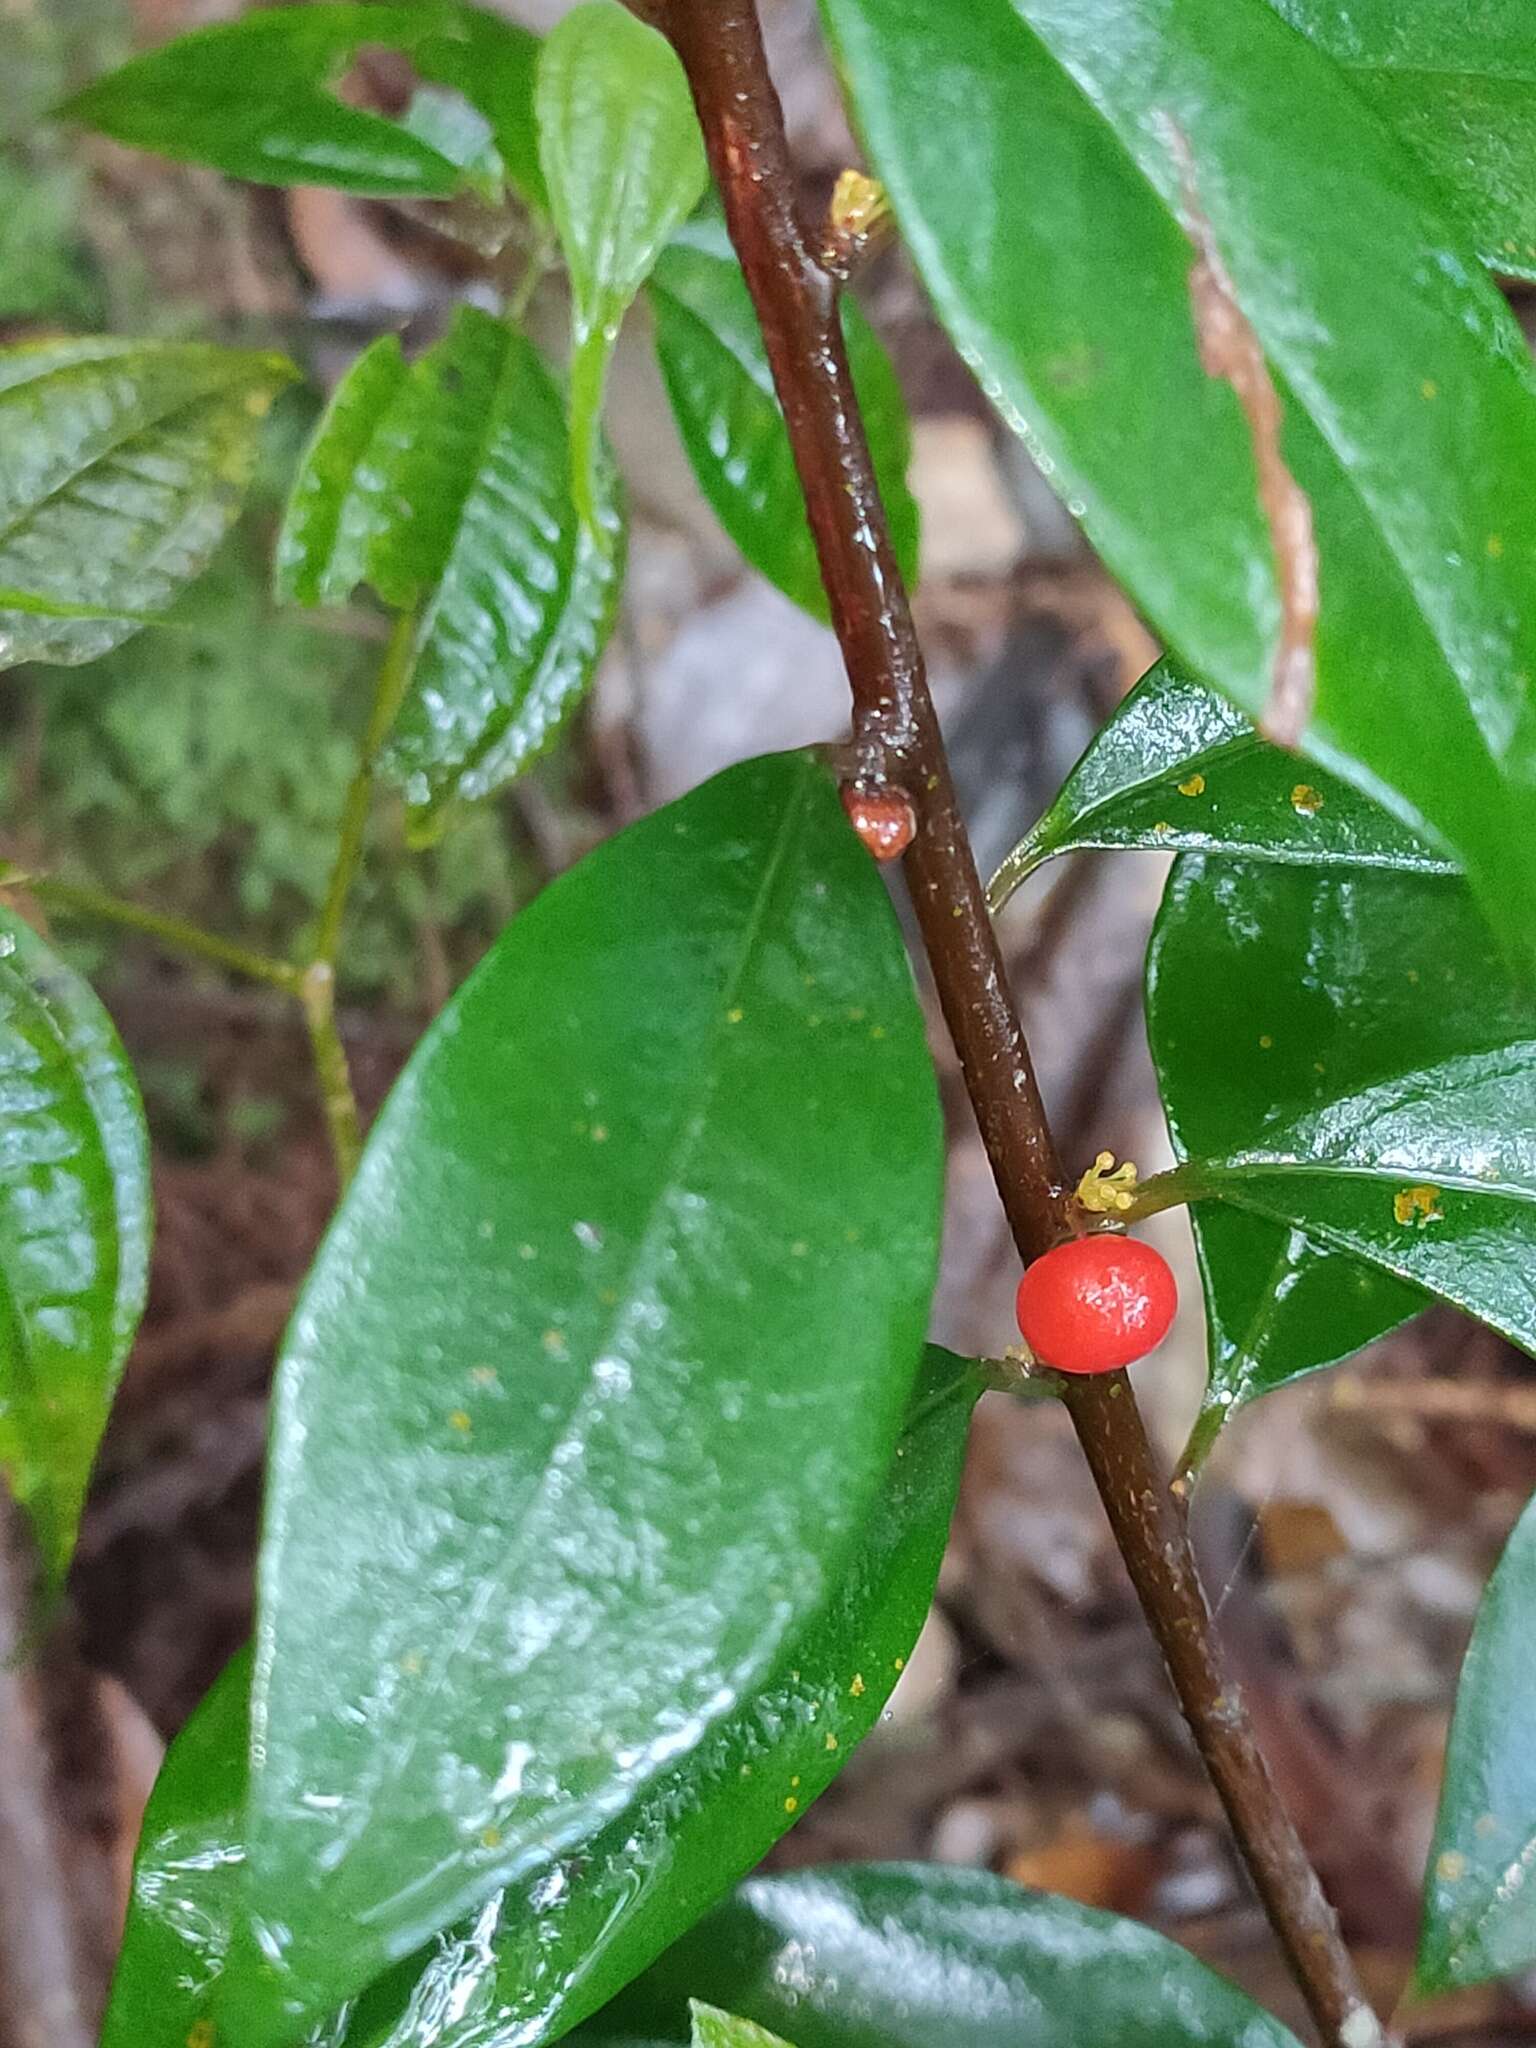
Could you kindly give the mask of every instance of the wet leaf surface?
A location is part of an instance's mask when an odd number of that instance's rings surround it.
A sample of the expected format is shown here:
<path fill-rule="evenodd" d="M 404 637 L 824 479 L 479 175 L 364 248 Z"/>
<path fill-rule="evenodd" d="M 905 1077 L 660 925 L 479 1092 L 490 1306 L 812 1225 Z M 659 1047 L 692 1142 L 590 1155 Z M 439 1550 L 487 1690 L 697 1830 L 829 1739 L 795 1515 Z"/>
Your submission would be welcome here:
<path fill-rule="evenodd" d="M 1536 1153 L 1536 997 L 1504 965 L 1464 885 L 1453 878 L 1247 864 L 1187 855 L 1174 868 L 1148 962 L 1148 1021 L 1171 1131 L 1193 1196 L 1227 1201 L 1275 1226 L 1273 1234 L 1206 1222 L 1197 1210 L 1218 1335 L 1217 1399 L 1267 1388 L 1378 1334 L 1413 1311 L 1415 1287 L 1459 1305 L 1529 1348 L 1536 1346 Z M 1221 1337 L 1270 1316 L 1256 1372 L 1251 1341 L 1221 1366 Z M 1329 1254 L 1329 1273 L 1313 1271 L 1314 1248 Z M 1361 1260 L 1378 1270 L 1370 1284 L 1351 1270 Z M 1278 1270 L 1261 1278 L 1271 1245 Z"/>
<path fill-rule="evenodd" d="M 1045 860 L 1076 849 L 1224 852 L 1303 865 L 1387 867 L 1422 872 L 1454 872 L 1456 864 L 1376 804 L 1324 769 L 1304 768 L 1292 754 L 1263 740 L 1249 719 L 1226 700 L 1164 660 L 1146 674 L 1097 733 L 1050 808 L 999 869 L 988 892 L 998 906 Z"/>
<path fill-rule="evenodd" d="M 856 1551 L 827 1607 L 788 1642 L 773 1673 L 703 1743 L 592 1839 L 557 1864 L 498 1894 L 479 1918 L 390 1973 L 361 1998 L 337 2048 L 450 2048 L 434 2029 L 443 2010 L 460 2012 L 468 2029 L 535 2042 L 592 2013 L 693 1924 L 816 1799 L 880 1715 L 926 1616 L 949 1528 L 979 1376 L 971 1363 L 929 1346 L 891 1467 Z M 242 1907 L 249 1658 L 243 1655 L 220 1680 L 169 1752 L 145 1820 L 128 1929 L 103 2048 L 178 2048 L 208 2013 Z M 239 2026 L 242 1994 L 238 1976 L 221 1986 L 221 2009 Z"/>
<path fill-rule="evenodd" d="M 281 357 L 201 345 L 93 338 L 30 343 L 0 350 L 0 427 L 7 455 L 0 491 L 0 668 L 33 661 L 80 665 L 118 646 L 200 572 L 233 521 L 254 468 L 261 424 L 275 397 L 296 373 Z M 7 610 L 4 598 L 15 591 L 25 606 Z"/>
<path fill-rule="evenodd" d="M 561 19 L 540 52 L 535 97 L 540 159 L 551 212 L 568 270 L 572 302 L 572 356 L 570 368 L 571 480 L 578 512 L 600 542 L 603 537 L 595 509 L 600 416 L 608 363 L 625 313 L 643 285 L 667 240 L 694 209 L 708 184 L 704 147 L 686 78 L 668 41 L 613 0 L 587 0 Z"/>
<path fill-rule="evenodd" d="M 1536 781 L 1529 775 L 1536 668 L 1536 407 L 1526 344 L 1438 193 L 1329 58 L 1257 0 L 823 0 L 823 9 L 868 150 L 940 317 L 1004 414 L 1026 434 L 1107 564 L 1193 671 L 1255 715 L 1268 699 L 1279 616 L 1270 536 L 1258 506 L 1250 436 L 1233 392 L 1201 369 L 1188 288 L 1191 254 L 1170 119 L 1186 138 L 1205 214 L 1283 399 L 1285 458 L 1311 502 L 1322 568 L 1315 720 L 1303 743 L 1308 756 L 1429 831 L 1459 859 L 1511 951 L 1536 959 Z"/>
<path fill-rule="evenodd" d="M 579 526 L 570 500 L 567 422 L 560 392 L 531 342 L 490 315 L 461 307 L 447 336 L 407 367 L 394 336 L 382 338 L 360 357 L 332 400 L 296 475 L 277 549 L 278 595 L 309 604 L 341 604 L 366 580 L 395 608 L 419 613 L 413 671 L 384 762 L 424 821 L 436 821 L 449 801 L 489 795 L 546 747 L 583 696 L 611 628 L 622 568 L 624 528 L 616 478 L 605 449 L 598 452 L 595 507 L 605 545 Z"/>
<path fill-rule="evenodd" d="M 272 1968 L 270 2035 L 325 2013 L 436 1932 L 583 1840 L 708 1738 L 828 1598 L 891 1459 L 919 1353 L 936 1252 L 941 1146 L 934 1082 L 908 966 L 880 877 L 848 829 L 830 777 L 809 757 L 783 755 L 731 771 L 600 848 L 517 919 L 438 1020 L 391 1096 L 296 1311 L 280 1364 L 260 1578 L 248 1875 L 255 1944 Z"/>
<path fill-rule="evenodd" d="M 688 2041 L 688 1999 L 703 1996 L 811 2048 L 991 2048 L 1004 2040 L 1037 2048 L 1185 2048 L 1297 2048 L 1291 2033 L 1185 1951 L 1138 1923 L 1020 1887 L 987 1872 L 938 1866 L 875 1865 L 828 1868 L 747 1882 L 577 2039 L 618 2048 L 618 2040 Z"/>

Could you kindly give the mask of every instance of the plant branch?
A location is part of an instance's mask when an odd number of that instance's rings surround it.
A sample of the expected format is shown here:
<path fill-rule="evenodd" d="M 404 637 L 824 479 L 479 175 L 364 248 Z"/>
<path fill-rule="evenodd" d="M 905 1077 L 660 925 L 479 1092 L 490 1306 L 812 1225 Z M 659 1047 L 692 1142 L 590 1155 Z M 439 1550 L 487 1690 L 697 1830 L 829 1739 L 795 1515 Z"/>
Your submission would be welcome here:
<path fill-rule="evenodd" d="M 914 904 L 943 1008 L 1017 1246 L 1027 1262 L 1071 1233 L 1070 1201 L 957 801 L 847 364 L 835 283 L 797 215 L 793 170 L 753 0 L 669 0 L 665 23 L 689 76 L 730 232 L 752 294 L 786 421 L 853 698 L 855 726 L 845 798 L 910 805 L 915 827 L 905 859 Z M 1306 1857 L 1276 1795 L 1235 1689 L 1226 1681 L 1179 1506 L 1160 1481 L 1128 1380 L 1116 1373 L 1070 1385 L 1067 1403 L 1130 1575 L 1259 1890 L 1320 2030 L 1335 2048 L 1369 2048 L 1382 2038 Z"/>
<path fill-rule="evenodd" d="M 344 1189 L 355 1170 L 361 1151 L 360 1119 L 348 1063 L 335 1016 L 336 971 L 346 913 L 359 868 L 373 797 L 378 758 L 396 717 L 411 676 L 415 649 L 416 621 L 413 613 L 402 613 L 394 623 L 378 675 L 356 767 L 344 799 L 335 857 L 311 955 L 297 980 L 339 1182 Z"/>
<path fill-rule="evenodd" d="M 171 951 L 200 959 L 251 979 L 294 992 L 298 987 L 299 973 L 290 963 L 259 954 L 179 918 L 152 910 L 95 889 L 8 867 L 0 869 L 0 888 L 25 890 L 46 908 L 114 925 L 154 938 Z"/>

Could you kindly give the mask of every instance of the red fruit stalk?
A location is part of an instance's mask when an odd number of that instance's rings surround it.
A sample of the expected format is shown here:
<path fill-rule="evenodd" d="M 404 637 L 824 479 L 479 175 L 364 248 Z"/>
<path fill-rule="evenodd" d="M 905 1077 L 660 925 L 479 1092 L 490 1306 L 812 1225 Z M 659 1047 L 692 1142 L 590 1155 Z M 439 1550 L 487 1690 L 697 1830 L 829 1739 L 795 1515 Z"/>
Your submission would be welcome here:
<path fill-rule="evenodd" d="M 1099 1232 L 1057 1246 L 1027 1267 L 1018 1289 L 1017 1314 L 1022 1337 L 1038 1362 L 1065 1373 L 1094 1374 L 1122 1368 L 1149 1354 L 1167 1334 L 1177 1310 L 1177 1285 L 1167 1262 L 1154 1248 L 1114 1232 Z"/>

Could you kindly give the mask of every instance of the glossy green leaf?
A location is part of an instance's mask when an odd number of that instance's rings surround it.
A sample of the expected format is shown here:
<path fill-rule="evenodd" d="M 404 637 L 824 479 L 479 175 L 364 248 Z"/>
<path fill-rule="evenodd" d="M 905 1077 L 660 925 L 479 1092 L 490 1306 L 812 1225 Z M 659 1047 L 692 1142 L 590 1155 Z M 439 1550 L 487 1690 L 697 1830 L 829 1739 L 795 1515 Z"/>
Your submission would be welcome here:
<path fill-rule="evenodd" d="M 687 2042 L 689 1997 L 704 1997 L 812 2048 L 994 2048 L 1008 2041 L 1049 2048 L 1298 2048 L 1291 2033 L 1191 1955 L 1145 1926 L 1050 1895 L 1032 1892 L 985 1871 L 936 1866 L 876 1865 L 837 1867 L 751 1880 L 575 2039 L 612 2042 L 615 2034 Z"/>
<path fill-rule="evenodd" d="M 14 912 L 0 906 L 0 1282 L 0 1467 L 9 1489 L 29 1514 L 49 1576 L 60 1576 L 68 1559 L 92 1463 L 111 1397 L 141 1314 L 146 1292 L 151 1209 L 147 1136 L 133 1074 L 108 1016 L 91 990 Z"/>
<path fill-rule="evenodd" d="M 359 2002 L 336 2048 L 462 2048 L 459 2039 L 433 2031 L 446 2009 L 463 2015 L 464 2048 L 488 2033 L 534 2046 L 595 2011 L 694 1923 L 824 1789 L 880 1714 L 929 1607 L 958 1488 L 970 1414 L 982 1381 L 974 1365 L 930 1346 L 888 1474 L 852 1563 L 840 1573 L 829 1605 L 787 1643 L 774 1672 L 700 1743 L 585 1845 L 496 1896 L 479 1918 L 390 1973 Z M 243 1657 L 210 1694 L 171 1751 L 146 1818 L 131 1913 L 102 2048 L 178 2048 L 210 2011 L 212 1986 L 225 1967 L 241 1902 L 249 1660 Z M 221 1987 L 221 2009 L 236 2035 L 244 2033 L 243 1988 L 238 1973 Z"/>
<path fill-rule="evenodd" d="M 0 435 L 6 454 L 0 469 L 0 667 L 33 660 L 79 665 L 122 643 L 199 573 L 235 516 L 254 465 L 260 422 L 294 371 L 279 357 L 204 346 L 99 338 L 27 344 L 0 350 Z M 14 593 L 22 602 L 6 609 L 3 598 Z"/>
<path fill-rule="evenodd" d="M 1487 1586 L 1460 1677 L 1447 1755 L 1443 1790 L 1426 1881 L 1416 1987 L 1425 1996 L 1527 1970 L 1536 1962 L 1536 1900 L 1528 1878 L 1536 1854 L 1536 1746 L 1531 1742 L 1530 1709 L 1536 1686 L 1536 1507 L 1534 1502 L 1523 1513 Z"/>
<path fill-rule="evenodd" d="M 704 150 L 686 78 L 667 40 L 613 0 L 584 0 L 549 35 L 539 58 L 535 100 L 540 156 L 551 211 L 569 272 L 572 297 L 571 426 L 572 484 L 579 512 L 601 546 L 605 535 L 597 514 L 600 416 L 607 366 L 623 318 L 670 235 L 692 212 L 708 182 Z"/>
<path fill-rule="evenodd" d="M 695 2000 L 691 2002 L 691 2048 L 793 2048 L 784 2038 L 741 2018 Z"/>
<path fill-rule="evenodd" d="M 988 890 L 994 909 L 1000 907 L 1031 872 L 1057 854 L 1085 848 L 1220 852 L 1305 865 L 1384 867 L 1439 873 L 1455 872 L 1451 862 L 1375 803 L 1323 769 L 1301 772 L 1294 756 L 1262 739 L 1248 718 L 1220 696 L 1163 660 L 1141 679 L 1090 743 L 1048 811 L 1001 865 Z"/>
<path fill-rule="evenodd" d="M 597 509 L 607 543 L 601 548 L 578 523 L 570 499 L 567 421 L 559 392 L 534 348 L 520 333 L 476 309 L 461 307 L 447 336 L 407 367 L 394 337 L 384 337 L 361 356 L 331 401 L 296 477 L 276 553 L 278 595 L 300 603 L 341 604 L 366 580 L 395 608 L 420 612 L 412 678 L 386 754 L 386 766 L 427 822 L 452 799 L 489 795 L 547 745 L 586 689 L 612 624 L 622 566 L 623 521 L 612 463 L 600 450 Z"/>
<path fill-rule="evenodd" d="M 1028 436 L 1105 560 L 1191 669 L 1252 713 L 1267 701 L 1278 614 L 1270 536 L 1259 510 L 1250 438 L 1233 391 L 1200 368 L 1188 288 L 1191 259 L 1169 119 L 1187 138 L 1203 207 L 1283 397 L 1286 456 L 1312 503 L 1322 566 L 1317 708 L 1305 749 L 1457 855 L 1511 950 L 1536 959 L 1536 603 L 1536 407 L 1526 346 L 1507 307 L 1429 185 L 1328 57 L 1254 0 L 822 0 L 868 148 L 938 312 L 1003 413 Z"/>
<path fill-rule="evenodd" d="M 436 1932 L 592 1832 L 708 1737 L 827 1598 L 891 1459 L 914 1372 L 933 1275 L 942 1152 L 935 1088 L 907 962 L 881 879 L 847 828 L 832 780 L 814 759 L 785 755 L 734 769 L 599 849 L 519 917 L 437 1021 L 384 1109 L 296 1312 L 280 1364 L 261 1564 L 250 1799 L 250 1912 L 273 1976 L 271 2033 L 323 2014 Z"/>
<path fill-rule="evenodd" d="M 325 185 L 366 194 L 427 197 L 451 195 L 462 183 L 459 166 L 399 124 L 340 100 L 331 88 L 364 46 L 377 44 L 405 51 L 452 28 L 457 10 L 424 0 L 413 6 L 376 6 L 328 0 L 328 4 L 256 9 L 235 21 L 200 28 L 133 59 L 66 102 L 60 113 L 122 143 L 267 184 Z"/>
<path fill-rule="evenodd" d="M 1276 1262 L 1295 1249 L 1292 1232 L 1335 1255 L 1329 1275 L 1309 1272 L 1306 1257 L 1274 1274 L 1286 1322 L 1257 1375 L 1237 1357 L 1213 1386 L 1216 1398 L 1261 1391 L 1389 1328 L 1417 1305 L 1407 1287 L 1368 1285 L 1352 1272 L 1353 1260 L 1461 1306 L 1529 1348 L 1536 1347 L 1536 997 L 1504 967 L 1466 888 L 1454 878 L 1239 863 L 1186 855 L 1174 868 L 1148 961 L 1148 1023 L 1185 1192 L 1198 1201 L 1218 1196 L 1279 1226 L 1269 1240 Z M 1231 1336 L 1257 1301 L 1267 1246 L 1261 1233 L 1221 1233 L 1203 1244 L 1220 1326 Z"/>
<path fill-rule="evenodd" d="M 1525 0 L 1440 0 L 1435 6 L 1407 5 L 1398 0 L 1268 0 L 1275 11 L 1324 49 L 1344 68 L 1353 85 L 1436 180 L 1489 268 L 1508 276 L 1536 278 L 1536 22 Z"/>
<path fill-rule="evenodd" d="M 659 360 L 674 415 L 697 480 L 727 533 L 750 563 L 794 601 L 823 622 L 829 615 L 798 477 L 751 298 L 720 217 L 711 213 L 689 221 L 661 254 L 647 292 L 655 314 Z M 911 435 L 901 390 L 884 350 L 854 303 L 844 301 L 844 325 L 851 366 L 903 576 L 915 583 L 918 564 L 918 510 L 906 482 Z"/>

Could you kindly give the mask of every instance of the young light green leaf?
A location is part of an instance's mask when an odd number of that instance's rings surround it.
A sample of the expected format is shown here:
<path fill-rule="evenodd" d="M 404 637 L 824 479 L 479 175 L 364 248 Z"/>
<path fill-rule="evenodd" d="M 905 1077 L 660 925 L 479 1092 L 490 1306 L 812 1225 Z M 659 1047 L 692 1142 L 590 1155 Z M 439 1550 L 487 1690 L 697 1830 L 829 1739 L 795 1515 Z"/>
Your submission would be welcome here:
<path fill-rule="evenodd" d="M 698 482 L 726 531 L 750 563 L 811 614 L 824 622 L 829 615 L 795 466 L 751 298 L 720 217 L 708 213 L 687 223 L 660 254 L 647 291 L 656 321 L 659 360 L 675 419 Z M 844 301 L 844 326 L 851 367 L 900 564 L 907 581 L 916 582 L 919 512 L 906 482 L 911 436 L 902 393 L 881 344 L 852 301 Z"/>
<path fill-rule="evenodd" d="M 992 907 L 997 910 L 1033 871 L 1058 854 L 1085 848 L 1220 852 L 1312 866 L 1384 867 L 1436 873 L 1455 872 L 1455 864 L 1368 798 L 1320 768 L 1301 773 L 1295 757 L 1267 742 L 1231 703 L 1164 660 L 1144 676 L 1090 743 L 1048 811 L 1001 865 L 988 888 Z"/>
<path fill-rule="evenodd" d="M 120 644 L 162 609 L 182 585 L 200 572 L 235 516 L 255 462 L 259 424 L 294 370 L 279 357 L 199 345 L 98 338 L 27 344 L 0 350 L 0 429 L 7 455 L 0 478 L 0 667 L 33 660 L 79 665 Z M 12 591 L 22 600 L 12 609 L 2 601 Z"/>
<path fill-rule="evenodd" d="M 957 1492 L 969 1420 L 982 1380 L 975 1365 L 929 1346 L 885 1483 L 828 1606 L 785 1645 L 776 1670 L 699 1745 L 587 1843 L 500 1894 L 493 1908 L 390 1973 L 361 2001 L 336 2048 L 454 2048 L 434 2030 L 445 2009 L 534 2047 L 599 2009 L 747 1871 L 825 1788 L 880 1714 L 929 1607 Z M 132 1907 L 102 2048 L 182 2048 L 188 2034 L 210 2018 L 216 1979 L 221 2013 L 239 2037 L 248 2023 L 239 1961 L 226 1973 L 243 1884 L 249 1658 L 243 1655 L 210 1694 L 170 1752 L 146 1817 Z"/>
<path fill-rule="evenodd" d="M 337 386 L 300 461 L 274 550 L 274 593 L 279 602 L 313 606 L 345 604 L 368 575 L 369 544 L 385 517 L 386 480 L 365 468 L 388 411 L 402 395 L 410 376 L 397 336 L 386 333 L 360 354 Z"/>
<path fill-rule="evenodd" d="M 1007 2041 L 1034 2048 L 1274 2048 L 1298 2048 L 1289 2031 L 1183 1949 L 1138 1923 L 1018 1886 L 987 1871 L 935 1866 L 874 1864 L 825 1868 L 747 1882 L 573 2041 L 610 2044 L 632 2037 L 687 2042 L 688 1999 L 702 1996 L 813 2048 L 994 2048 Z"/>
<path fill-rule="evenodd" d="M 1260 1373 L 1234 1358 L 1213 1396 L 1260 1392 L 1388 1329 L 1415 1307 L 1410 1291 L 1358 1283 L 1336 1259 L 1327 1278 L 1309 1271 L 1311 1248 L 1344 1255 L 1462 1307 L 1529 1348 L 1536 1348 L 1536 1148 L 1536 995 L 1503 964 L 1464 885 L 1452 877 L 1243 864 L 1185 855 L 1174 868 L 1148 961 L 1148 1025 L 1180 1168 L 1175 1184 L 1197 1202 L 1220 1198 L 1277 1225 L 1270 1239 L 1279 1268 L 1268 1290 L 1285 1298 L 1283 1319 L 1265 1335 Z M 1217 1229 L 1202 1245 L 1219 1328 L 1230 1333 L 1247 1313 L 1264 1314 L 1263 1237 Z M 1333 1286 L 1339 1287 L 1337 1320 L 1319 1311 Z"/>
<path fill-rule="evenodd" d="M 1271 537 L 1258 503 L 1250 434 L 1232 390 L 1202 370 L 1190 297 L 1184 182 L 1168 123 L 1186 140 L 1203 212 L 1282 396 L 1286 460 L 1310 501 L 1321 563 L 1316 710 L 1305 750 L 1457 856 L 1511 951 L 1536 960 L 1535 604 L 1536 404 L 1524 338 L 1430 186 L 1329 57 L 1254 0 L 822 0 L 867 146 L 940 316 L 1006 416 L 1026 429 L 1105 560 L 1192 669 L 1254 715 L 1267 704 L 1279 621 Z M 1028 204 L 998 204 L 998 194 L 1028 192 Z"/>
<path fill-rule="evenodd" d="M 1530 1740 L 1530 1704 L 1536 1684 L 1536 1633 L 1530 1624 L 1536 1607 L 1536 1506 L 1535 1502 L 1523 1513 L 1487 1586 L 1463 1666 L 1448 1747 L 1442 1795 L 1425 1887 L 1424 1914 L 1416 1971 L 1416 1990 L 1426 1996 L 1525 1971 L 1536 1962 L 1536 1902 L 1527 1877 L 1536 1856 L 1536 1748 Z"/>
<path fill-rule="evenodd" d="M 1482 0 L 1478 6 L 1414 7 L 1387 0 L 1268 0 L 1276 12 L 1329 53 L 1346 71 L 1352 84 L 1435 178 L 1490 270 L 1518 278 L 1536 278 L 1536 112 L 1531 89 L 1536 77 L 1536 22 L 1523 0 Z"/>
<path fill-rule="evenodd" d="M 258 2045 L 325 2015 L 390 1963 L 592 1833 L 692 1752 L 774 1667 L 784 1646 L 825 1603 L 890 1464 L 918 1356 L 935 1261 L 942 1147 L 934 1083 L 905 955 L 882 883 L 848 829 L 831 778 L 816 760 L 785 755 L 732 770 L 598 850 L 519 917 L 434 1025 L 382 1113 L 294 1317 L 280 1366 L 260 1575 L 249 1825 L 253 1946 L 271 1969 L 270 2012 L 246 2037 Z"/>
<path fill-rule="evenodd" d="M 129 61 L 65 103 L 60 113 L 122 143 L 269 185 L 322 185 L 375 195 L 439 197 L 454 193 L 463 181 L 459 165 L 401 125 L 344 102 L 330 88 L 366 44 L 409 51 L 430 37 L 451 34 L 460 11 L 425 0 L 414 6 L 348 4 L 348 0 L 324 0 L 302 8 L 259 8 L 233 21 L 198 29 Z"/>
<path fill-rule="evenodd" d="M 578 510 L 601 547 L 606 540 L 596 513 L 600 413 L 607 366 L 623 318 L 669 237 L 695 207 L 708 182 L 704 150 L 686 78 L 668 42 L 614 0 L 584 0 L 550 33 L 539 58 L 535 100 L 541 162 L 551 211 L 569 271 L 572 298 L 571 427 L 572 479 Z"/>
<path fill-rule="evenodd" d="M 715 2007 L 693 2000 L 690 2004 L 691 2028 L 691 2048 L 793 2048 L 782 2036 Z"/>
<path fill-rule="evenodd" d="M 86 1486 L 110 1400 L 143 1309 L 147 1282 L 151 1206 L 147 1135 L 131 1069 L 107 1014 L 89 987 L 12 911 L 0 905 L 0 1107 L 7 1139 L 0 1155 L 0 1473 L 30 1519 L 51 1581 L 61 1577 L 72 1547 Z"/>
<path fill-rule="evenodd" d="M 605 546 L 580 529 L 570 500 L 568 427 L 559 392 L 533 347 L 520 333 L 474 308 L 460 308 L 448 335 L 407 368 L 394 337 L 385 337 L 360 357 L 332 400 L 300 467 L 277 548 L 277 593 L 300 603 L 341 603 L 365 580 L 393 607 L 420 611 L 413 675 L 384 760 L 428 830 L 451 800 L 489 795 L 546 746 L 587 687 L 611 627 L 622 566 L 623 521 L 612 463 L 599 448 L 595 508 Z"/>

